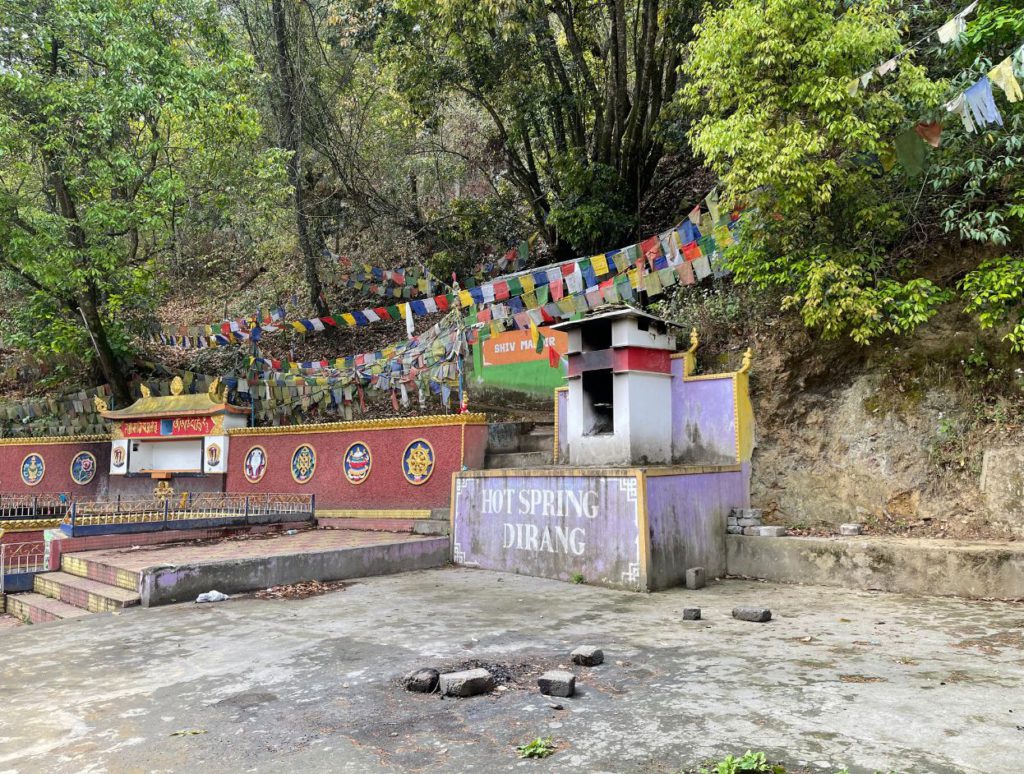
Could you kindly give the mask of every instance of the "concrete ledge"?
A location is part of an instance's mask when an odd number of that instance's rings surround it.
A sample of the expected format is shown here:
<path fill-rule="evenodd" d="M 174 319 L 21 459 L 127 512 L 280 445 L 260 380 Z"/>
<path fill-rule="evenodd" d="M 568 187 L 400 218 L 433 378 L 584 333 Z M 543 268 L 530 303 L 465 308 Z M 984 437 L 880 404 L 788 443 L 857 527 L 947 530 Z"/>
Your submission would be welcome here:
<path fill-rule="evenodd" d="M 142 605 L 147 607 L 157 605 L 194 600 L 199 594 L 212 589 L 231 594 L 309 580 L 329 581 L 371 576 L 438 567 L 447 563 L 451 544 L 447 537 L 442 538 L 404 539 L 394 542 L 332 550 L 272 556 L 252 557 L 228 561 L 187 564 L 149 568 L 143 571 L 140 585 Z"/>
<path fill-rule="evenodd" d="M 970 543 L 957 541 L 870 537 L 835 538 L 799 537 L 772 538 L 728 535 L 726 539 L 728 574 L 775 581 L 928 595 L 1017 600 L 1024 598 L 1024 545 L 1001 543 Z"/>

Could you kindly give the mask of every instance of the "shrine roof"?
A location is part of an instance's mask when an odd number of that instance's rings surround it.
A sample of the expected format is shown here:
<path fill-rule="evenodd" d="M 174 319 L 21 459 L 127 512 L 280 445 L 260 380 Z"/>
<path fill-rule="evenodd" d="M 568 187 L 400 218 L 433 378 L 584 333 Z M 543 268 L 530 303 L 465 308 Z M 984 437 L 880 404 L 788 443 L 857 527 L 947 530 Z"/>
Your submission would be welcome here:
<path fill-rule="evenodd" d="M 209 416 L 219 414 L 249 414 L 249 409 L 226 403 L 224 391 L 215 383 L 207 393 L 185 394 L 180 379 L 174 379 L 170 396 L 153 396 L 143 389 L 143 395 L 130 406 L 119 410 L 107 410 L 105 406 L 99 406 L 101 416 L 110 420 L 128 420 L 194 416 Z"/>

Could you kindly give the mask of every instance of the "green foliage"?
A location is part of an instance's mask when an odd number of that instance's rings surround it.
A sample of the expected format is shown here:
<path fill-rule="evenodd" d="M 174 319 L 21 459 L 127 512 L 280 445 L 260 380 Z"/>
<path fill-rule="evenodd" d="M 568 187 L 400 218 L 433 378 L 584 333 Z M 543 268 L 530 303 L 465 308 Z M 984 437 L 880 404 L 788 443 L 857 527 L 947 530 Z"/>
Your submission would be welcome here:
<path fill-rule="evenodd" d="M 693 0 L 658 0 L 648 3 L 588 3 L 478 0 L 395 0 L 375 6 L 371 26 L 377 57 L 426 132 L 443 123 L 455 96 L 465 99 L 482 117 L 491 149 L 502 165 L 501 177 L 515 187 L 536 226 L 557 249 L 590 252 L 622 239 L 633 229 L 663 150 L 664 110 L 678 87 L 679 44 L 688 34 L 700 3 Z"/>
<path fill-rule="evenodd" d="M 1024 352 L 1024 257 L 1004 256 L 983 263 L 975 270 L 965 276 L 961 284 L 966 303 L 966 311 L 976 315 L 980 326 L 985 330 L 1008 326 L 1009 330 L 1004 337 L 1014 352 Z"/>
<path fill-rule="evenodd" d="M 124 384 L 113 359 L 129 349 L 130 323 L 149 315 L 156 288 L 156 258 L 173 246 L 175 215 L 186 205 L 188 174 L 217 173 L 220 155 L 258 136 L 258 121 L 243 92 L 249 61 L 232 49 L 221 28 L 217 4 L 203 0 L 0 0 L 0 106 L 0 264 L 15 310 L 5 331 L 15 343 L 45 351 L 87 353 L 93 341 L 108 380 Z M 220 182 L 209 181 L 205 193 L 213 199 Z M 80 312 L 90 318 L 88 335 L 81 325 Z"/>
<path fill-rule="evenodd" d="M 923 69 L 905 57 L 896 72 L 850 94 L 850 80 L 899 51 L 902 19 L 881 0 L 861 1 L 842 12 L 827 0 L 739 0 L 709 11 L 699 26 L 686 69 L 691 81 L 683 101 L 692 110 L 704 110 L 691 131 L 691 142 L 721 179 L 726 199 L 750 204 L 740 245 L 729 250 L 728 259 L 738 281 L 785 290 L 784 306 L 798 311 L 806 324 L 831 337 L 847 334 L 862 344 L 888 333 L 907 333 L 929 318 L 949 294 L 929 279 L 908 277 L 908 265 L 891 257 L 916 194 L 900 174 L 886 175 L 874 159 L 887 153 L 892 137 L 926 105 L 937 103 L 942 95 L 942 84 L 929 81 Z"/>
<path fill-rule="evenodd" d="M 785 774 L 785 767 L 769 764 L 766 755 L 762 752 L 755 753 L 748 750 L 739 759 L 731 754 L 715 764 L 713 768 L 700 770 L 702 774 Z"/>
<path fill-rule="evenodd" d="M 602 250 L 630 231 L 635 223 L 625 196 L 625 191 L 614 168 L 598 163 L 584 163 L 567 155 L 554 160 L 554 168 L 559 180 L 559 187 L 548 220 L 569 243 L 581 250 L 592 251 Z"/>
<path fill-rule="evenodd" d="M 532 741 L 519 746 L 516 748 L 520 758 L 525 759 L 542 759 L 551 756 L 556 749 L 551 736 L 540 738 L 539 737 Z"/>
<path fill-rule="evenodd" d="M 585 583 L 585 577 L 583 573 L 578 571 L 572 573 L 570 577 L 571 582 L 575 584 L 581 584 Z"/>

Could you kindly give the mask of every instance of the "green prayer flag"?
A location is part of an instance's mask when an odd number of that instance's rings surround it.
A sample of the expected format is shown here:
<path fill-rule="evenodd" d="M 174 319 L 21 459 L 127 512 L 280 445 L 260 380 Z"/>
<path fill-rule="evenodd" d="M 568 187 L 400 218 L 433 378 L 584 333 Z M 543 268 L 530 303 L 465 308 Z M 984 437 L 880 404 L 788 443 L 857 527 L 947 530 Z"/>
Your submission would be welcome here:
<path fill-rule="evenodd" d="M 519 278 L 510 278 L 507 283 L 510 297 L 518 296 L 523 294 L 523 287 Z"/>

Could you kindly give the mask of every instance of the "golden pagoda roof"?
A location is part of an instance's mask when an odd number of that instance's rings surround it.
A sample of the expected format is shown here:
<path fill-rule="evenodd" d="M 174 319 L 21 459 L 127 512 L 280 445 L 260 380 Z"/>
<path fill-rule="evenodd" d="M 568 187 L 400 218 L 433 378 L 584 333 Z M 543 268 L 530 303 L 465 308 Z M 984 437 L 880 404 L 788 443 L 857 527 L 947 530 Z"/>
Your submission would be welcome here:
<path fill-rule="evenodd" d="M 143 387 L 142 396 L 127 408 L 111 411 L 101 399 L 96 399 L 98 411 L 106 419 L 119 420 L 152 419 L 179 416 L 206 416 L 224 413 L 247 414 L 249 409 L 232 405 L 226 402 L 226 393 L 219 380 L 215 380 L 207 392 L 194 394 L 183 394 L 183 384 L 178 376 L 171 383 L 171 396 L 152 396 L 147 388 Z"/>

